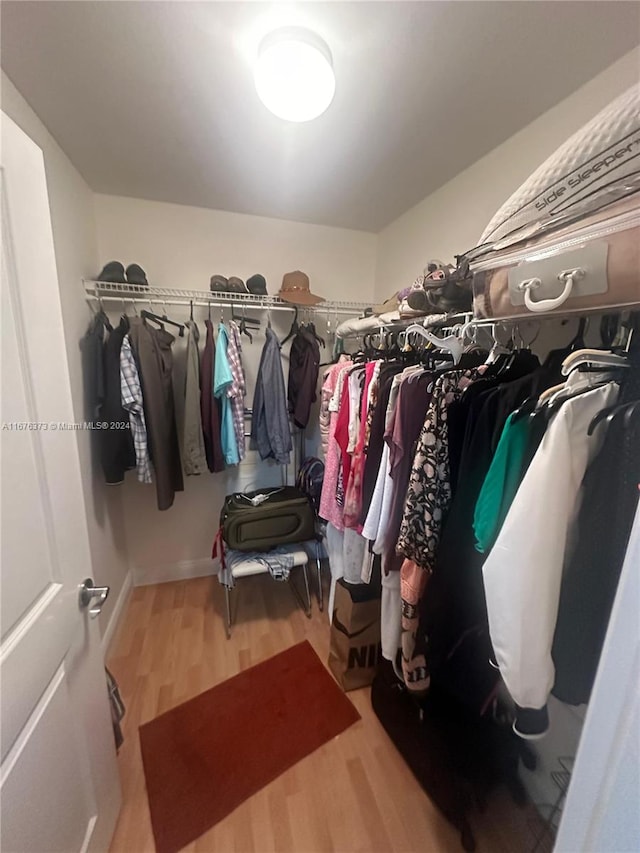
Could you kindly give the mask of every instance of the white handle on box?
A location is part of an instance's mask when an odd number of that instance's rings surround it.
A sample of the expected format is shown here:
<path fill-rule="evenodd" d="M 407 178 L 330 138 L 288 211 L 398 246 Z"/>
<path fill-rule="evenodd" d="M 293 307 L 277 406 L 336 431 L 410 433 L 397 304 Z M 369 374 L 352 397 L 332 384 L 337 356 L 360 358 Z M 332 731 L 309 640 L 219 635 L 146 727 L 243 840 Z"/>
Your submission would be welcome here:
<path fill-rule="evenodd" d="M 571 295 L 575 281 L 580 278 L 584 277 L 585 271 L 579 268 L 569 270 L 565 270 L 558 274 L 558 279 L 565 282 L 565 286 L 561 294 L 557 297 L 543 300 L 535 301 L 532 296 L 532 291 L 538 288 L 542 283 L 541 279 L 537 278 L 528 279 L 522 282 L 518 285 L 518 289 L 524 292 L 525 307 L 532 312 L 537 313 L 549 312 L 554 310 L 563 304 Z"/>

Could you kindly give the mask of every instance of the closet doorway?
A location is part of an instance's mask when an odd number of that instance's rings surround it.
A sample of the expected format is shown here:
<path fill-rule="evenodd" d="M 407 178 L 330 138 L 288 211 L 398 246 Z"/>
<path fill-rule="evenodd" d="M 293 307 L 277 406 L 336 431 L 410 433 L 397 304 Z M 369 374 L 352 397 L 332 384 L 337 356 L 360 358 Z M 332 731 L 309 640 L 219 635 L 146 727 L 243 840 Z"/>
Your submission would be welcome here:
<path fill-rule="evenodd" d="M 2 696 L 1 841 L 2 850 L 105 850 L 113 831 L 120 804 L 120 789 L 97 622 L 79 604 L 79 589 L 88 574 L 91 561 L 69 383 L 43 154 L 22 130 L 2 112 L 2 347 L 3 425 L 1 435 L 2 465 L 2 637 L 0 648 Z"/>

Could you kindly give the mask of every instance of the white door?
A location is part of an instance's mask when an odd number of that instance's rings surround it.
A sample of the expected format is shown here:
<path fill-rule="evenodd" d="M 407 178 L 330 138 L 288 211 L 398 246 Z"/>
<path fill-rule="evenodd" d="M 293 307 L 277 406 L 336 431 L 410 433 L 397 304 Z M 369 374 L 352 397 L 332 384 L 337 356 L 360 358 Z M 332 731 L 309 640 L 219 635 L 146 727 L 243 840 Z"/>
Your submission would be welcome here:
<path fill-rule="evenodd" d="M 79 605 L 79 587 L 92 569 L 75 431 L 51 427 L 74 422 L 42 151 L 3 113 L 1 117 L 2 292 L 1 297 L 1 410 L 0 447 L 1 481 L 0 670 L 1 688 L 0 848 L 5 853 L 107 850 L 120 805 L 120 790 L 106 684 L 97 623 Z"/>

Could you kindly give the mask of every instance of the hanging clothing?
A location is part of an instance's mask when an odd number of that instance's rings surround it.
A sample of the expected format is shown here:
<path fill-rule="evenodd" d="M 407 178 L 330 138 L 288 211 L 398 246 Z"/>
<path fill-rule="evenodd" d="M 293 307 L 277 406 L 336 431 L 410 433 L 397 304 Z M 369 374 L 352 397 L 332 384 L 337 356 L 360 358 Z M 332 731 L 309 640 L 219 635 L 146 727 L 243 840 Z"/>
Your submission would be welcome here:
<path fill-rule="evenodd" d="M 214 472 L 222 472 L 225 468 L 224 456 L 222 451 L 220 423 L 221 419 L 220 408 L 220 400 L 215 397 L 213 392 L 215 367 L 215 346 L 212 321 L 205 319 L 206 338 L 201 367 L 201 389 L 200 396 L 201 416 L 206 458 L 209 471 Z"/>
<path fill-rule="evenodd" d="M 186 370 L 184 392 L 184 410 L 182 428 L 182 449 L 184 470 L 187 475 L 198 475 L 204 473 L 208 470 L 200 407 L 200 362 L 198 346 L 199 332 L 197 325 L 192 319 L 184 323 L 187 333 Z"/>
<path fill-rule="evenodd" d="M 165 510 L 172 506 L 176 492 L 184 489 L 182 469 L 178 440 L 172 384 L 172 371 L 173 361 L 172 352 L 173 336 L 163 329 L 155 329 L 136 316 L 131 319 L 128 337 L 139 368 L 142 387 L 145 418 L 150 442 L 150 453 L 154 467 L 158 509 Z"/>
<path fill-rule="evenodd" d="M 403 370 L 404 365 L 395 362 L 381 364 L 379 375 L 377 391 L 377 401 L 373 407 L 370 428 L 365 447 L 365 458 L 362 482 L 362 503 L 360 519 L 363 526 L 370 508 L 380 471 L 382 457 L 385 451 L 385 443 L 384 438 L 387 422 L 387 411 L 392 388 L 395 378 L 400 375 Z"/>
<path fill-rule="evenodd" d="M 236 465 L 240 462 L 233 415 L 229 393 L 233 386 L 234 379 L 228 357 L 228 345 L 229 341 L 227 329 L 221 322 L 218 327 L 218 334 L 216 346 L 213 393 L 216 398 L 220 400 L 221 406 L 221 417 L 220 426 L 221 446 L 226 465 Z"/>
<path fill-rule="evenodd" d="M 322 452 L 325 460 L 325 470 L 329 448 L 332 414 L 337 411 L 337 405 L 334 410 L 331 406 L 331 402 L 335 389 L 337 377 L 341 369 L 351 363 L 349 358 L 345 355 L 341 355 L 337 363 L 329 366 L 324 372 L 321 393 L 321 398 L 319 414 L 319 427 L 321 439 Z M 333 439 L 332 433 L 330 438 Z"/>
<path fill-rule="evenodd" d="M 417 442 L 426 418 L 426 413 L 431 399 L 433 376 L 432 371 L 423 371 L 410 374 L 400 386 L 394 415 L 389 425 L 388 441 L 389 451 L 389 473 L 392 483 L 386 529 L 382 533 L 379 545 L 383 555 L 383 574 L 393 570 L 400 570 L 403 558 L 396 554 L 396 550 L 413 461 L 415 457 Z"/>
<path fill-rule="evenodd" d="M 555 669 L 555 679 L 552 693 L 561 700 L 573 704 L 585 703 L 589 700 L 638 503 L 640 476 L 640 411 L 636 411 L 626 423 L 623 416 L 615 418 L 607 428 L 602 448 L 586 472 L 582 486 L 582 500 L 574 534 L 575 548 L 563 572 L 556 628 L 551 652 Z M 621 387 L 620 402 L 640 398 L 640 383 L 636 377 L 632 394 L 627 396 L 627 382 Z"/>
<path fill-rule="evenodd" d="M 325 458 L 325 469 L 319 511 L 320 517 L 331 523 L 337 531 L 343 530 L 342 508 L 337 498 L 342 490 L 341 451 L 335 437 L 336 428 L 339 415 L 339 405 L 342 395 L 348 370 L 352 367 L 351 362 L 347 361 L 332 366 L 327 373 L 323 387 L 323 396 L 328 399 L 327 407 L 329 415 L 329 420 L 327 438 L 327 448 Z"/>
<path fill-rule="evenodd" d="M 433 571 L 442 525 L 451 497 L 448 449 L 447 406 L 459 397 L 467 387 L 483 374 L 485 367 L 447 371 L 436 380 L 413 463 L 397 548 L 406 557 L 401 567 L 402 620 L 402 663 L 405 682 L 410 689 L 421 692 L 428 688 L 430 681 L 425 654 L 415 650 L 419 618 L 418 605 L 426 589 L 429 576 Z"/>
<path fill-rule="evenodd" d="M 338 405 L 338 415 L 334 432 L 334 436 L 340 450 L 340 475 L 337 487 L 336 500 L 340 508 L 340 515 L 339 530 L 344 527 L 343 511 L 345 493 L 350 477 L 352 453 L 355 447 L 357 424 L 360 410 L 359 405 L 361 389 L 361 381 L 364 385 L 365 368 L 361 365 L 356 365 L 345 374 L 341 393 Z"/>
<path fill-rule="evenodd" d="M 111 332 L 104 345 L 104 399 L 101 411 L 101 420 L 109 425 L 107 429 L 100 431 L 102 464 L 107 484 L 117 484 L 124 481 L 125 472 L 136 467 L 136 458 L 129 414 L 123 407 L 122 402 L 120 367 L 120 356 L 123 340 L 128 331 L 129 323 L 125 317 L 121 317 L 119 324 Z"/>
<path fill-rule="evenodd" d="M 242 348 L 239 329 L 236 323 L 231 321 L 229 325 L 229 338 L 227 354 L 233 378 L 228 392 L 231 402 L 231 408 L 239 460 L 242 461 L 245 457 L 246 451 L 244 417 L 246 389 L 246 381 L 242 359 Z"/>
<path fill-rule="evenodd" d="M 364 384 L 362 395 L 359 401 L 359 423 L 356 429 L 354 437 L 355 445 L 352 453 L 349 477 L 346 487 L 343 514 L 345 527 L 360 530 L 359 520 L 362 500 L 362 481 L 364 470 L 368 432 L 371 423 L 372 411 L 377 399 L 377 391 L 380 362 L 370 362 L 365 366 Z"/>
<path fill-rule="evenodd" d="M 613 382 L 566 400 L 551 422 L 519 488 L 494 546 L 482 567 L 491 640 L 501 675 L 517 707 L 518 717 L 514 726 L 516 733 L 529 737 L 542 736 L 548 727 L 546 701 L 554 681 L 554 668 L 551 656 L 563 567 L 571 523 L 575 517 L 579 490 L 586 468 L 598 451 L 603 438 L 603 430 L 598 428 L 590 437 L 587 429 L 596 412 L 615 403 L 619 389 Z M 581 376 L 572 373 L 567 383 L 574 386 Z M 587 375 L 584 386 L 600 381 Z"/>
<path fill-rule="evenodd" d="M 285 465 L 289 464 L 292 447 L 291 431 L 288 418 L 284 380 L 280 354 L 280 347 L 277 337 L 269 326 L 266 330 L 266 341 L 262 351 L 254 395 L 250 448 L 258 451 L 262 459 L 273 458 L 278 464 Z"/>
<path fill-rule="evenodd" d="M 92 423 L 99 420 L 100 411 L 105 398 L 105 386 L 103 352 L 105 335 L 113 329 L 105 313 L 101 311 L 93 316 L 86 332 L 80 342 L 82 362 L 85 419 Z"/>
<path fill-rule="evenodd" d="M 421 433 L 413 463 L 397 549 L 406 558 L 428 571 L 432 571 L 434 558 L 444 516 L 448 508 L 451 494 L 451 485 L 449 475 L 447 409 L 450 403 L 460 397 L 465 388 L 482 375 L 485 368 L 481 367 L 468 370 L 450 370 L 437 379 Z"/>
<path fill-rule="evenodd" d="M 129 413 L 131 433 L 133 437 L 138 481 L 144 483 L 152 483 L 152 478 L 147 429 L 141 383 L 137 365 L 132 350 L 128 333 L 123 339 L 120 354 L 120 374 L 122 407 Z"/>
<path fill-rule="evenodd" d="M 379 464 L 378 473 L 366 516 L 363 524 L 362 535 L 374 543 L 372 550 L 377 554 L 381 554 L 382 550 L 377 547 L 384 536 L 388 522 L 393 484 L 390 474 L 389 451 L 389 442 L 392 428 L 395 422 L 396 406 L 403 378 L 406 378 L 407 370 L 392 376 L 388 395 L 383 393 L 378 405 L 384 405 L 385 396 L 387 399 L 382 438 L 382 454 Z M 376 426 L 375 417 L 372 425 L 372 437 Z M 373 436 L 370 440 L 370 447 L 374 439 Z M 363 509 L 365 499 L 363 494 Z"/>
<path fill-rule="evenodd" d="M 319 342 L 310 330 L 303 326 L 296 334 L 292 341 L 289 356 L 288 392 L 288 409 L 293 418 L 294 424 L 301 429 L 307 429 L 312 404 L 316 402 L 316 391 L 320 360 Z"/>

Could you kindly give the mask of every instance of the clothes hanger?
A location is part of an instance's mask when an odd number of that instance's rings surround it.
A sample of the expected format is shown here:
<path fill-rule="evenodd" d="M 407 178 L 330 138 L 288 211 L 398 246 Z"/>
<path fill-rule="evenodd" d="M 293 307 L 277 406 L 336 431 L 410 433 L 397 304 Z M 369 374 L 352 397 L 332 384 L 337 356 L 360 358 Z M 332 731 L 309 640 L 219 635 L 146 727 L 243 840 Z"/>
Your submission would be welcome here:
<path fill-rule="evenodd" d="M 285 338 L 281 342 L 281 346 L 287 342 L 298 333 L 299 329 L 298 320 L 298 307 L 294 305 L 294 317 L 289 331 Z"/>
<path fill-rule="evenodd" d="M 561 371 L 563 375 L 567 376 L 574 370 L 584 365 L 588 366 L 605 367 L 620 367 L 625 368 L 629 366 L 627 361 L 624 357 L 611 352 L 594 349 L 579 349 L 569 354 L 563 361 Z"/>
<path fill-rule="evenodd" d="M 464 349 L 464 345 L 462 339 L 456 334 L 451 334 L 443 338 L 441 338 L 430 332 L 422 326 L 416 323 L 411 325 L 406 330 L 406 334 L 415 333 L 437 347 L 451 353 L 455 365 L 459 362 Z"/>
<path fill-rule="evenodd" d="M 143 319 L 158 323 L 161 329 L 164 329 L 164 323 L 166 323 L 177 328 L 180 337 L 184 337 L 184 325 L 178 322 L 157 315 L 151 311 L 142 310 L 141 315 Z M 151 303 L 149 300 L 149 304 L 151 308 Z"/>
<path fill-rule="evenodd" d="M 238 330 L 241 335 L 245 335 L 249 340 L 250 343 L 253 343 L 253 336 L 246 326 L 249 321 L 252 325 L 255 324 L 255 331 L 260 327 L 260 322 L 252 318 L 246 318 L 245 307 L 243 304 L 242 309 L 242 315 L 232 315 L 232 319 L 239 321 L 238 326 Z"/>
<path fill-rule="evenodd" d="M 317 332 L 315 327 L 315 323 L 312 321 L 307 324 L 308 331 L 309 330 L 313 336 L 322 347 L 326 349 L 326 344 L 323 338 L 319 336 Z"/>
<path fill-rule="evenodd" d="M 600 411 L 595 415 L 590 424 L 588 430 L 588 434 L 590 437 L 598 426 L 604 419 L 609 427 L 614 419 L 624 414 L 624 420 L 623 425 L 626 429 L 630 426 L 632 418 L 636 411 L 640 411 L 640 399 L 618 404 Z"/>

